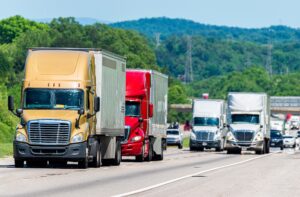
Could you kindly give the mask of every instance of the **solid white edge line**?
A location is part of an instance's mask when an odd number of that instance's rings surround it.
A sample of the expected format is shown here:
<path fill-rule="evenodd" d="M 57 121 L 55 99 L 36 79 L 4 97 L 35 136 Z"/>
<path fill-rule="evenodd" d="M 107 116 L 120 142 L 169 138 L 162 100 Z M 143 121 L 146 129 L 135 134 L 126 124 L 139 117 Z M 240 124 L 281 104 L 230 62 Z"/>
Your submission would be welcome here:
<path fill-rule="evenodd" d="M 121 197 L 128 196 L 140 193 L 157 188 L 165 185 L 179 181 L 190 177 L 197 176 L 197 175 L 213 171 L 238 165 L 242 164 L 258 159 L 273 155 L 273 154 L 281 152 L 282 151 L 277 151 L 275 152 L 274 152 L 256 157 L 242 161 L 226 165 L 217 167 L 202 171 L 191 174 L 177 178 L 167 181 L 150 186 L 136 190 L 129 192 L 124 193 L 115 195 L 112 197 Z"/>

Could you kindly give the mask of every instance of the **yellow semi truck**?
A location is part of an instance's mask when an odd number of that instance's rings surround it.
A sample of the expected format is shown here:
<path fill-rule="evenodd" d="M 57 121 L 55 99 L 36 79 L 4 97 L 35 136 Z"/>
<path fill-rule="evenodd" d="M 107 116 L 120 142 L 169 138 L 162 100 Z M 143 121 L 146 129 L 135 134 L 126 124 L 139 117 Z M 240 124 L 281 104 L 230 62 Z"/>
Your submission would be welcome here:
<path fill-rule="evenodd" d="M 16 167 L 23 167 L 25 161 L 28 166 L 33 165 L 47 165 L 47 162 L 65 164 L 69 161 L 77 161 L 80 168 L 87 168 L 88 166 L 99 167 L 103 164 L 119 165 L 121 160 L 121 141 L 124 134 L 125 94 L 125 90 L 126 60 L 122 57 L 109 52 L 97 49 L 39 48 L 33 48 L 28 51 L 25 68 L 25 76 L 22 87 L 21 108 L 14 111 L 14 98 L 9 95 L 8 102 L 8 109 L 20 118 L 20 124 L 17 125 L 14 143 L 14 158 Z"/>

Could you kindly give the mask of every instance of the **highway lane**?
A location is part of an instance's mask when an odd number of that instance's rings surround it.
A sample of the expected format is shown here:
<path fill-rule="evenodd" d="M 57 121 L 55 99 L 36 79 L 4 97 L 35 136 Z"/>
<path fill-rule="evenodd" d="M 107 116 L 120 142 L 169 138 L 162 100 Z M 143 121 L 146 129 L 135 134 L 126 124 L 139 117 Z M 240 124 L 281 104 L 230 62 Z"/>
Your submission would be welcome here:
<path fill-rule="evenodd" d="M 122 194 L 133 191 L 167 181 L 190 174 L 226 165 L 230 165 L 241 161 L 245 161 L 258 156 L 251 153 L 245 153 L 242 155 L 228 155 L 224 152 L 218 153 L 212 151 L 200 152 L 191 152 L 185 149 L 181 150 L 174 148 L 169 148 L 164 161 L 156 161 L 140 163 L 134 161 L 126 158 L 119 167 L 102 167 L 98 169 L 91 168 L 86 170 L 76 169 L 76 165 L 68 165 L 66 169 L 54 168 L 31 168 L 17 169 L 13 168 L 11 158 L 0 160 L 0 196 L 87 196 L 91 195 L 110 196 Z M 213 183 L 215 178 L 216 183 L 225 183 L 233 180 L 238 181 L 241 177 L 239 173 L 233 173 L 232 169 L 244 169 L 246 165 L 254 165 L 262 163 L 269 160 L 275 163 L 277 160 L 283 163 L 289 161 L 288 158 L 295 154 L 290 153 L 279 153 L 247 163 L 210 172 L 204 175 L 199 176 L 182 180 L 145 192 L 136 195 L 160 196 L 165 195 L 167 196 L 181 194 L 177 190 L 183 186 L 192 196 L 198 194 L 200 189 L 196 191 L 192 188 L 202 188 L 198 181 L 208 182 Z M 214 177 L 210 174 L 221 173 L 233 175 L 228 179 L 223 179 L 217 176 Z M 216 185 L 212 183 L 211 188 Z M 192 182 L 191 187 L 188 181 Z M 216 192 L 216 197 L 220 194 Z"/>

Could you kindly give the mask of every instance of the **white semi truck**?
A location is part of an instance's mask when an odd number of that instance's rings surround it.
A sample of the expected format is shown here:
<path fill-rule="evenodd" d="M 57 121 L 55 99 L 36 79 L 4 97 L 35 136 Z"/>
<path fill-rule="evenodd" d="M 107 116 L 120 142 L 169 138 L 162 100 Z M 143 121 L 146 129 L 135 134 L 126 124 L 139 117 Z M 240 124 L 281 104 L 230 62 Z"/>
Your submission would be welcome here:
<path fill-rule="evenodd" d="M 226 136 L 225 144 L 225 148 L 229 154 L 232 153 L 239 153 L 243 150 L 255 151 L 257 155 L 260 154 L 269 153 L 270 129 L 270 112 L 269 101 L 268 97 L 266 93 L 228 93 L 228 124 L 229 130 Z"/>
<path fill-rule="evenodd" d="M 226 132 L 226 111 L 225 104 L 224 100 L 195 99 L 193 102 L 193 129 L 191 133 L 190 142 L 190 150 L 194 150 L 199 149 L 197 150 L 203 151 L 205 147 L 209 149 L 211 148 L 215 148 L 217 152 L 223 150 L 224 144 L 224 139 Z"/>

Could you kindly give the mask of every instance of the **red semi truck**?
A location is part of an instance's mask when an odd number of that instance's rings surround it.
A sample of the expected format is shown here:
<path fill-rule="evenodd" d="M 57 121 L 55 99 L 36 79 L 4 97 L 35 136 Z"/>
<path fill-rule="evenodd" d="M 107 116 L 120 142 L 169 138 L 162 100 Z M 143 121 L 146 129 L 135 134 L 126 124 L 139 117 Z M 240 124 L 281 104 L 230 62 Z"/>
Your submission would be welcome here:
<path fill-rule="evenodd" d="M 152 159 L 159 160 L 163 160 L 163 152 L 166 148 L 167 109 L 168 76 L 152 70 L 137 70 L 133 69 L 126 71 L 126 99 L 125 122 L 125 134 L 122 143 L 122 156 L 135 156 L 137 161 L 151 161 Z"/>

